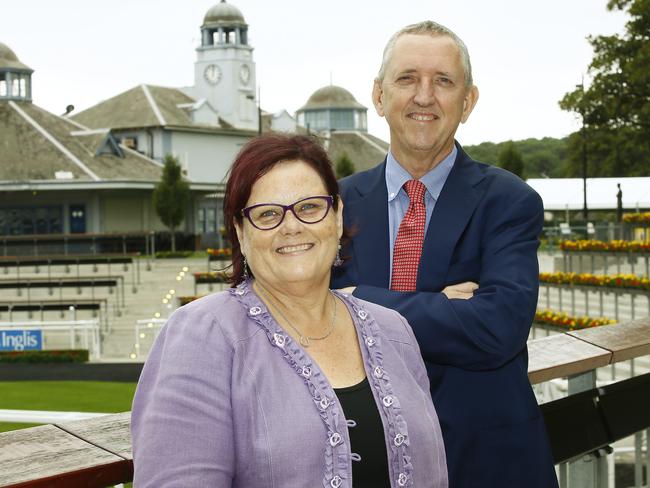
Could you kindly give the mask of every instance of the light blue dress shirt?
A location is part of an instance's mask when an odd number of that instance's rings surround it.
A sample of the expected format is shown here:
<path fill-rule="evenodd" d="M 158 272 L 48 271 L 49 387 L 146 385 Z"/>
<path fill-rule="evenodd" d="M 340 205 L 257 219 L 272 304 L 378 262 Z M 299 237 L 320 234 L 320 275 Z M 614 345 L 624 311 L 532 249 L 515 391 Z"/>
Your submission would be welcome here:
<path fill-rule="evenodd" d="M 388 196 L 388 207 L 390 250 L 390 278 L 392 279 L 393 250 L 400 224 L 408 209 L 410 200 L 403 186 L 409 180 L 413 178 L 401 165 L 395 158 L 389 149 L 387 160 L 385 176 Z M 455 144 L 450 154 L 431 170 L 419 179 L 426 186 L 425 199 L 426 214 L 425 237 L 432 213 L 438 198 L 452 168 L 457 154 L 457 149 Z"/>

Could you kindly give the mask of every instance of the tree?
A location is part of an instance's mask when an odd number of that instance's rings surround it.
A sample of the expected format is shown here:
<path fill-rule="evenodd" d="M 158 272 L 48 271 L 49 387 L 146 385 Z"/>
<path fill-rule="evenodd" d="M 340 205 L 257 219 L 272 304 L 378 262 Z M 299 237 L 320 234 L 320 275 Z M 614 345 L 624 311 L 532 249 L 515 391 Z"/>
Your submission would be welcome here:
<path fill-rule="evenodd" d="M 174 156 L 167 154 L 164 160 L 164 166 L 161 180 L 156 186 L 153 193 L 153 204 L 157 214 L 165 226 L 168 227 L 171 233 L 171 241 L 172 251 L 176 251 L 175 244 L 175 230 L 182 222 L 186 214 L 190 198 L 190 191 L 188 183 L 182 179 L 182 170 L 178 161 Z"/>
<path fill-rule="evenodd" d="M 507 141 L 504 145 L 499 154 L 499 164 L 501 167 L 522 178 L 524 173 L 524 163 L 521 155 L 517 149 L 513 141 Z"/>
<path fill-rule="evenodd" d="M 567 154 L 567 138 L 560 139 L 548 137 L 540 139 L 530 138 L 513 142 L 524 163 L 523 174 L 528 178 L 547 178 L 564 177 L 567 166 L 566 162 Z M 504 148 L 510 141 L 498 143 L 486 142 L 473 146 L 469 145 L 462 147 L 471 157 L 479 161 L 494 165 L 500 165 L 500 154 Z"/>
<path fill-rule="evenodd" d="M 355 173 L 355 168 L 353 163 L 348 156 L 344 151 L 337 160 L 335 168 L 336 174 L 339 179 L 350 175 Z"/>
<path fill-rule="evenodd" d="M 562 109 L 579 114 L 585 127 L 590 176 L 632 176 L 644 174 L 650 157 L 650 0 L 609 0 L 607 10 L 625 10 L 630 16 L 623 33 L 610 36 L 590 36 L 589 41 L 594 51 L 594 56 L 587 70 L 592 80 L 590 86 L 578 85 L 575 90 L 567 93 L 559 103 Z M 573 164 L 573 168 L 577 168 L 581 154 L 582 139 L 577 136 L 569 138 L 568 155 Z M 568 173 L 575 173 L 578 169 L 569 169 Z"/>

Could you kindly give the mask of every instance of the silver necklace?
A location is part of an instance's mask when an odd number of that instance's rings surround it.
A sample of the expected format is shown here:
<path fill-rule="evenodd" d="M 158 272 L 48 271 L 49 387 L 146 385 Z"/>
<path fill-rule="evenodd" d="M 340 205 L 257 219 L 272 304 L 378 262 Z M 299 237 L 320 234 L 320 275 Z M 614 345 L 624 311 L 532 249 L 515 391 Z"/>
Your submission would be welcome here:
<path fill-rule="evenodd" d="M 315 340 L 324 340 L 330 336 L 334 329 L 336 321 L 336 299 L 330 290 L 329 293 L 332 297 L 333 309 L 331 324 L 325 334 L 319 337 L 312 337 L 304 335 L 293 325 L 277 306 L 275 306 L 266 293 L 263 287 L 257 282 L 254 284 L 256 284 L 261 294 L 269 304 L 283 319 L 299 337 L 299 341 L 302 346 L 306 348 L 310 346 L 310 341 Z"/>

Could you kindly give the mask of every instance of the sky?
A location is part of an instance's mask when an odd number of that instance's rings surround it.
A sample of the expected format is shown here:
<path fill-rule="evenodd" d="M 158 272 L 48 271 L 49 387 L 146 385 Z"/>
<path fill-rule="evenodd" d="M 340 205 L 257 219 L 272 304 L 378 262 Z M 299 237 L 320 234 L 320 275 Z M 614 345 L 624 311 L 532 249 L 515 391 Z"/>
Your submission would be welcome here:
<path fill-rule="evenodd" d="M 376 115 L 371 100 L 372 83 L 380 64 L 383 47 L 391 34 L 405 25 L 429 18 L 451 28 L 465 41 L 471 56 L 474 79 L 481 96 L 468 122 L 459 128 L 456 138 L 464 145 L 530 138 L 563 137 L 580 128 L 577 116 L 559 109 L 558 101 L 586 76 L 593 52 L 586 36 L 622 33 L 627 17 L 621 12 L 608 12 L 605 0 L 445 0 L 334 0 L 317 2 L 309 0 L 227 0 L 241 10 L 247 22 L 263 110 L 274 112 L 284 109 L 293 114 L 319 88 L 332 83 L 348 89 L 368 110 L 368 132 L 388 141 L 389 133 L 385 120 Z M 33 70 L 33 103 L 60 115 L 70 103 L 79 111 L 142 83 L 174 87 L 193 85 L 195 49 L 200 44 L 200 26 L 207 10 L 219 0 L 115 0 L 108 2 L 93 0 L 0 0 L 0 41 L 6 44 Z"/>

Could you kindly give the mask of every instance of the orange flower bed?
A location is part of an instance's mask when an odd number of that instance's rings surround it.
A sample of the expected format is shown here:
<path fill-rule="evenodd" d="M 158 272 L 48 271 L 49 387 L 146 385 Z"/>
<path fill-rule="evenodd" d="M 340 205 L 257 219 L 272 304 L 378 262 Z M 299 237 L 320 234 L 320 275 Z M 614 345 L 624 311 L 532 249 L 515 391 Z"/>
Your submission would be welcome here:
<path fill-rule="evenodd" d="M 607 242 L 596 240 L 565 240 L 560 243 L 560 248 L 565 251 L 574 252 L 588 252 L 592 251 L 615 252 L 650 252 L 650 242 L 636 241 L 615 240 Z"/>
<path fill-rule="evenodd" d="M 617 322 L 611 319 L 602 317 L 594 318 L 585 316 L 581 317 L 573 317 L 563 312 L 559 312 L 550 310 L 538 310 L 535 315 L 534 323 L 551 325 L 568 329 L 569 330 L 574 330 L 590 328 L 614 324 Z"/>
<path fill-rule="evenodd" d="M 203 297 L 205 295 L 200 295 L 202 296 L 181 296 L 177 297 L 179 302 L 179 306 L 183 306 L 195 300 Z"/>
<path fill-rule="evenodd" d="M 650 212 L 644 212 L 642 213 L 625 213 L 623 216 L 623 221 L 630 223 L 637 223 L 650 224 Z"/>
<path fill-rule="evenodd" d="M 630 274 L 604 275 L 597 275 L 586 273 L 573 273 L 555 272 L 553 273 L 540 273 L 539 278 L 540 282 L 545 283 L 568 284 L 601 287 L 631 289 L 650 290 L 650 279 Z"/>
<path fill-rule="evenodd" d="M 194 273 L 194 279 L 196 284 L 209 283 L 226 283 L 228 276 L 225 272 L 219 271 L 213 272 L 200 272 Z"/>
<path fill-rule="evenodd" d="M 209 248 L 205 251 L 209 254 L 208 255 L 221 258 L 227 258 L 231 257 L 232 253 L 232 252 L 231 248 L 221 248 L 215 249 Z"/>

